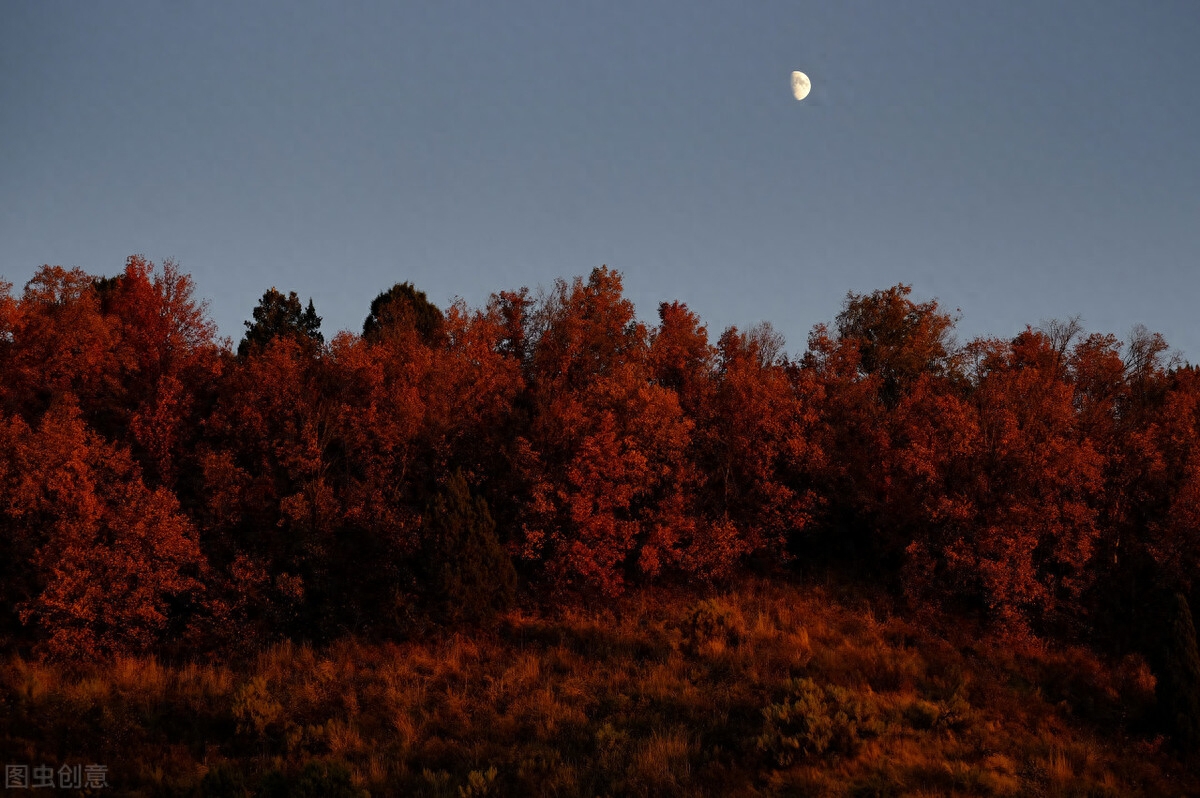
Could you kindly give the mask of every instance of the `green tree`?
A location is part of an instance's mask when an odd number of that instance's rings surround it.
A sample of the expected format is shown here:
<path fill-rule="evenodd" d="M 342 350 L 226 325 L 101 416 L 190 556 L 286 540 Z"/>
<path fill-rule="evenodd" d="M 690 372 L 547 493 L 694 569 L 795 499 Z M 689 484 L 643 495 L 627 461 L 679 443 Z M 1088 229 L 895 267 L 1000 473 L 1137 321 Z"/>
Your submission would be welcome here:
<path fill-rule="evenodd" d="M 363 338 L 374 341 L 381 339 L 388 330 L 414 328 L 422 341 L 428 345 L 433 345 L 440 341 L 443 333 L 444 318 L 440 309 L 428 300 L 425 293 L 417 290 L 411 283 L 396 283 L 388 290 L 381 293 L 372 301 L 369 314 L 363 324 Z"/>
<path fill-rule="evenodd" d="M 319 347 L 325 341 L 320 331 L 321 317 L 317 315 L 311 297 L 307 308 L 303 308 L 295 291 L 286 296 L 273 287 L 263 295 L 253 313 L 253 321 L 244 321 L 247 331 L 238 348 L 238 356 L 245 356 L 256 347 L 263 347 L 276 337 L 291 336 L 304 343 Z"/>
<path fill-rule="evenodd" d="M 432 598 L 449 621 L 481 621 L 512 604 L 516 590 L 516 573 L 510 558 L 499 543 L 486 501 L 481 497 L 472 497 L 467 483 L 461 471 L 456 471 L 445 488 L 428 506 L 424 521 L 427 552 L 426 563 Z"/>

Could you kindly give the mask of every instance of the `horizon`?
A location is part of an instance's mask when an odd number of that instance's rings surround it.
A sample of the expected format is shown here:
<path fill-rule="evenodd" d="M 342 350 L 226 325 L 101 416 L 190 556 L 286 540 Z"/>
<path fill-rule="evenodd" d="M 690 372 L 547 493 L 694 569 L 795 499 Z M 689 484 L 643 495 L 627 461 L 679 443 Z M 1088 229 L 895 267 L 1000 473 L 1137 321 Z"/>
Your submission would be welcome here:
<path fill-rule="evenodd" d="M 899 7 L 767 3 L 746 11 L 710 2 L 679 15 L 672 6 L 565 9 L 534 1 L 494 10 L 458 3 L 411 11 L 375 4 L 334 11 L 316 5 L 187 7 L 11 5 L 0 11 L 0 96 L 5 102 L 0 274 L 19 289 L 43 263 L 114 275 L 130 254 L 175 261 L 194 278 L 222 335 L 237 340 L 259 297 L 271 286 L 312 299 L 328 333 L 360 330 L 372 297 L 408 280 L 443 308 L 457 295 L 476 308 L 494 291 L 551 285 L 604 264 L 620 272 L 641 318 L 651 322 L 660 301 L 683 301 L 708 323 L 710 334 L 770 321 L 795 355 L 815 324 L 831 322 L 847 293 L 864 294 L 900 283 L 960 317 L 958 338 L 1011 337 L 1029 325 L 1079 315 L 1088 331 L 1126 336 L 1142 323 L 1188 360 L 1200 358 L 1190 299 L 1197 287 L 1200 106 L 1189 78 L 1199 65 L 1200 16 L 1190 4 L 1073 3 L 1048 9 L 1032 2 L 971 9 L 929 0 Z M 799 103 L 789 90 L 794 69 L 810 76 L 813 90 Z"/>

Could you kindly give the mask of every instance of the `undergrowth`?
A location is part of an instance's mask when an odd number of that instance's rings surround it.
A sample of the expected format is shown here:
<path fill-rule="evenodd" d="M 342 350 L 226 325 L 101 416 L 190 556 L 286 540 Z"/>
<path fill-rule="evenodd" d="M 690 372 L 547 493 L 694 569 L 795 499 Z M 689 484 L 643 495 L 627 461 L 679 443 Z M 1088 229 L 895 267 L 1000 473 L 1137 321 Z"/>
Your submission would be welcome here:
<path fill-rule="evenodd" d="M 136 657 L 74 671 L 13 657 L 0 668 L 0 759 L 33 765 L 106 763 L 113 795 L 545 796 L 758 795 L 1168 795 L 1200 793 L 1200 782 L 1172 757 L 1162 739 L 1141 735 L 1139 722 L 1153 708 L 1154 682 L 1142 661 L 1104 663 L 1083 649 L 1055 649 L 939 634 L 859 602 L 849 607 L 830 589 L 761 582 L 719 594 L 651 592 L 598 608 L 571 606 L 556 612 L 509 611 L 490 632 L 441 632 L 419 641 L 388 643 L 347 638 L 321 650 L 285 642 L 247 662 L 171 665 Z"/>

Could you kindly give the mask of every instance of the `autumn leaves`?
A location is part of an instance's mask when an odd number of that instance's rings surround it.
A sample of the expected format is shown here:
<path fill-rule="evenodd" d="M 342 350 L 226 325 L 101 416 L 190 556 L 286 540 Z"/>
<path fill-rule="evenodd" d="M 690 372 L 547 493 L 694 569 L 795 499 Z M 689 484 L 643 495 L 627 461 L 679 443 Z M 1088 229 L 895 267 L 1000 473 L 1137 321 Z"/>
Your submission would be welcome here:
<path fill-rule="evenodd" d="M 969 606 L 1013 630 L 1120 622 L 1146 590 L 1189 588 L 1195 574 L 1200 485 L 1195 456 L 1200 388 L 1191 369 L 1166 369 L 1161 339 L 1140 331 L 1129 346 L 1061 324 L 1028 330 L 1012 340 L 953 341 L 953 320 L 933 303 L 913 303 L 906 285 L 848 299 L 833 328 L 815 327 L 804 356 L 789 360 L 770 327 L 726 331 L 712 344 L 700 319 L 681 303 L 663 303 L 654 327 L 639 321 L 616 272 L 605 268 L 542 292 L 498 292 L 484 308 L 437 308 L 410 284 L 398 284 L 375 299 L 362 335 L 343 332 L 325 343 L 314 308 L 273 290 L 264 295 L 237 355 L 218 341 L 186 274 L 132 257 L 120 277 L 105 279 L 51 266 L 41 269 L 19 297 L 0 290 L 0 583 L 4 636 L 61 656 L 230 645 L 282 635 L 325 638 L 347 630 L 392 632 L 429 606 L 429 509 L 459 472 L 495 522 L 495 534 L 528 589 L 611 595 L 658 579 L 725 579 L 750 558 L 778 562 L 836 556 L 884 576 L 913 599 Z M 1115 606 L 1100 582 L 1125 590 Z"/>

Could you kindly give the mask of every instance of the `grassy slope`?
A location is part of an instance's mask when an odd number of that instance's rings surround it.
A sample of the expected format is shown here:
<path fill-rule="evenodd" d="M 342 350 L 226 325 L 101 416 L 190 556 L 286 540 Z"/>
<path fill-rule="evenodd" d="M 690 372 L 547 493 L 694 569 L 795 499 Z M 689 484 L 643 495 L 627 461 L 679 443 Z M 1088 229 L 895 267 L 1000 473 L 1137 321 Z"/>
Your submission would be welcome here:
<path fill-rule="evenodd" d="M 71 674 L 51 666 L 10 659 L 0 670 L 0 760 L 32 764 L 107 763 L 112 794 L 241 794 L 239 783 L 264 794 L 287 778 L 294 794 L 307 778 L 311 794 L 334 794 L 307 762 L 344 765 L 354 789 L 375 795 L 1027 795 L 1200 795 L 1200 782 L 1167 754 L 1164 743 L 1128 731 L 1152 695 L 1152 680 L 1136 662 L 1109 669 L 1081 650 L 1049 651 L 972 639 L 965 629 L 939 635 L 866 606 L 861 593 L 760 582 L 706 599 L 697 594 L 650 592 L 601 608 L 570 608 L 554 614 L 513 613 L 492 633 L 433 635 L 419 642 L 380 644 L 349 640 L 322 651 L 284 643 L 242 666 L 194 665 L 171 667 L 135 658 Z M 791 714 L 770 727 L 762 710 L 789 698 Z M 789 681 L 795 676 L 813 679 L 807 688 Z"/>

